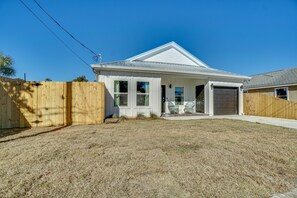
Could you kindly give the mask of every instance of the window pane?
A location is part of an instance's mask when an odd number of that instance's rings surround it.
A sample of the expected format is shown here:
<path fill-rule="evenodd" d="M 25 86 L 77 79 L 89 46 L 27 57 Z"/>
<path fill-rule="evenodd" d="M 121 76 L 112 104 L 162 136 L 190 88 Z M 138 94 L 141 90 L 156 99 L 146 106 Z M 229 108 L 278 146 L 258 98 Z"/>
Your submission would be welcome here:
<path fill-rule="evenodd" d="M 114 106 L 127 106 L 128 102 L 128 94 L 114 94 Z"/>
<path fill-rule="evenodd" d="M 128 81 L 114 81 L 114 92 L 127 93 L 128 91 Z"/>
<path fill-rule="evenodd" d="M 120 93 L 127 93 L 128 91 L 128 82 L 126 81 L 120 81 Z"/>
<path fill-rule="evenodd" d="M 286 99 L 287 101 L 287 90 L 285 89 L 276 89 L 276 94 L 278 98 Z"/>
<path fill-rule="evenodd" d="M 137 106 L 149 106 L 149 95 L 147 94 L 143 95 L 145 94 L 141 95 L 143 94 L 138 94 L 137 97 Z"/>
<path fill-rule="evenodd" d="M 183 96 L 184 94 L 184 87 L 175 87 L 175 96 Z"/>
<path fill-rule="evenodd" d="M 137 82 L 137 93 L 149 93 L 149 82 Z"/>
<path fill-rule="evenodd" d="M 184 103 L 184 87 L 175 87 L 175 105 L 183 105 Z"/>

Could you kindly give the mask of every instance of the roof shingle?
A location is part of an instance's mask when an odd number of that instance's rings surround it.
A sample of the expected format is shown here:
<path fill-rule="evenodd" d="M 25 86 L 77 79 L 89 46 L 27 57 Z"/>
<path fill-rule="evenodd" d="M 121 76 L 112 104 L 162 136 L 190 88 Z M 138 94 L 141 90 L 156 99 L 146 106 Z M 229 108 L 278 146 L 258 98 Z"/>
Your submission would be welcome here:
<path fill-rule="evenodd" d="M 289 68 L 291 69 L 286 69 L 277 71 L 269 72 L 252 76 L 252 79 L 244 83 L 244 89 L 249 89 L 260 88 L 278 86 L 294 84 L 297 84 L 297 68 Z"/>

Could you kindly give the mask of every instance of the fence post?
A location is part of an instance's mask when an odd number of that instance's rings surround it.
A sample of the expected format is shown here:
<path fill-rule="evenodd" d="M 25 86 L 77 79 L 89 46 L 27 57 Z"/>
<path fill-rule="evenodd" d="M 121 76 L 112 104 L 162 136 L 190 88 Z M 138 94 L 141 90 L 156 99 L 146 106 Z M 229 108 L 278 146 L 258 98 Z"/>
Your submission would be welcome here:
<path fill-rule="evenodd" d="M 67 125 L 71 125 L 72 123 L 72 82 L 66 82 L 66 123 Z"/>

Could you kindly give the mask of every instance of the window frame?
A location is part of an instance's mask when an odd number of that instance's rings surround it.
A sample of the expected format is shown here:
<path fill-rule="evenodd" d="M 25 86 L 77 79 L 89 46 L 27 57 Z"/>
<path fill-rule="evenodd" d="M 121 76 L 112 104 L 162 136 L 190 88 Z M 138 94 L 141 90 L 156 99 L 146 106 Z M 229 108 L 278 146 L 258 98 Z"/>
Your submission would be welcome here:
<path fill-rule="evenodd" d="M 150 107 L 151 102 L 150 101 L 150 94 L 151 96 L 150 92 L 151 88 L 150 85 L 151 87 L 150 83 L 151 85 L 150 81 L 139 81 L 137 80 L 135 85 L 136 87 L 136 100 L 135 98 L 136 106 L 139 107 L 143 107 L 145 108 Z M 138 93 L 137 86 L 138 83 L 148 83 L 149 87 L 149 89 L 147 93 Z M 137 102 L 137 96 L 139 95 L 148 95 L 148 105 L 138 105 Z"/>
<path fill-rule="evenodd" d="M 114 79 L 113 82 L 113 96 L 114 102 L 113 107 L 116 108 L 120 107 L 125 108 L 129 107 L 129 87 L 130 85 L 129 80 L 123 79 Z M 127 92 L 119 92 L 121 91 L 117 92 L 115 90 L 115 82 L 117 81 L 121 82 L 119 81 L 127 82 Z M 115 102 L 115 96 L 116 94 L 121 95 L 127 95 L 127 105 L 116 105 Z"/>
<path fill-rule="evenodd" d="M 285 100 L 289 100 L 289 91 L 288 87 L 276 87 L 278 88 L 274 88 L 274 96 L 277 98 Z M 277 90 L 279 90 L 280 89 L 285 89 L 286 91 L 286 96 L 287 98 L 286 99 L 282 98 L 279 98 L 277 95 Z"/>
<path fill-rule="evenodd" d="M 174 86 L 174 104 L 177 105 L 185 105 L 185 87 L 183 86 L 181 86 L 177 85 L 179 86 Z M 183 99 L 182 104 L 176 104 L 176 88 L 183 88 Z"/>

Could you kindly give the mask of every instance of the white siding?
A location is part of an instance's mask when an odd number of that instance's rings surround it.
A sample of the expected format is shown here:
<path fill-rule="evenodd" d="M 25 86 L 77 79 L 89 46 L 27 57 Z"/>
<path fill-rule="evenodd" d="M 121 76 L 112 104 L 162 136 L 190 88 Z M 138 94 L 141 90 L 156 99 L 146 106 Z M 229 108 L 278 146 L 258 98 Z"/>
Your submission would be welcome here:
<path fill-rule="evenodd" d="M 162 62 L 167 63 L 184 64 L 189 65 L 193 65 L 197 66 L 197 64 L 190 59 L 188 58 L 180 52 L 178 51 L 174 48 L 171 48 L 157 54 L 146 59 L 143 60 L 145 61 Z"/>
<path fill-rule="evenodd" d="M 161 85 L 166 85 L 166 93 L 167 101 L 170 102 L 175 103 L 175 87 L 179 86 L 184 87 L 184 105 L 180 105 L 182 109 L 187 102 L 196 102 L 195 100 L 196 98 L 195 87 L 199 85 L 205 85 L 204 94 L 205 92 L 205 114 L 213 115 L 213 92 L 212 85 L 215 86 L 239 87 L 239 115 L 243 114 L 243 93 L 241 89 L 242 83 L 238 82 L 229 82 L 215 79 L 207 80 L 207 76 L 205 79 L 199 79 L 168 75 L 149 74 L 128 72 L 101 72 L 97 77 L 97 81 L 105 83 L 106 91 L 106 116 L 109 116 L 113 114 L 124 115 L 130 117 L 136 117 L 138 113 L 143 113 L 148 116 L 150 112 L 155 113 L 160 116 L 161 114 Z M 114 107 L 114 80 L 124 80 L 128 81 L 128 107 Z M 136 105 L 136 85 L 137 81 L 146 81 L 150 83 L 150 99 L 148 107 L 140 107 Z M 170 83 L 172 87 L 169 88 Z M 168 108 L 166 112 L 168 113 Z"/>
<path fill-rule="evenodd" d="M 212 85 L 214 86 L 231 87 L 236 87 L 239 89 L 238 104 L 239 115 L 243 115 L 243 92 L 240 87 L 242 86 L 242 83 L 227 82 L 215 81 L 209 81 L 206 86 L 208 91 L 207 90 L 208 103 L 207 110 L 208 108 L 208 113 L 210 116 L 214 115 L 213 98 L 213 90 Z"/>
<path fill-rule="evenodd" d="M 171 42 L 166 44 L 148 51 L 132 57 L 126 60 L 131 60 L 152 61 L 157 62 L 172 63 L 183 64 L 199 66 L 208 67 L 207 65 L 177 44 L 175 42 Z"/>
<path fill-rule="evenodd" d="M 166 85 L 166 97 L 168 102 L 173 102 L 171 103 L 175 104 L 175 87 L 184 87 L 184 105 L 180 105 L 182 109 L 183 108 L 184 108 L 187 102 L 194 102 L 196 105 L 196 92 L 195 87 L 199 85 L 205 85 L 207 81 L 205 80 L 190 78 L 184 78 L 171 76 L 167 76 L 163 75 L 165 76 L 161 76 L 161 83 L 162 85 Z M 170 89 L 169 87 L 170 83 L 172 87 Z"/>
<path fill-rule="evenodd" d="M 152 112 L 160 116 L 161 114 L 161 86 L 160 81 L 161 83 L 161 78 L 153 75 L 139 74 L 134 73 L 133 76 L 131 73 L 107 72 L 101 72 L 98 78 L 98 82 L 104 82 L 106 87 L 106 108 L 105 112 L 106 116 L 111 116 L 109 115 L 116 114 L 120 116 L 124 115 L 128 117 L 136 117 L 138 113 L 142 113 L 148 116 Z M 128 106 L 124 107 L 114 107 L 114 80 L 124 80 L 128 81 Z M 150 83 L 149 106 L 145 107 L 140 107 L 136 105 L 136 85 L 137 81 L 145 81 Z"/>

